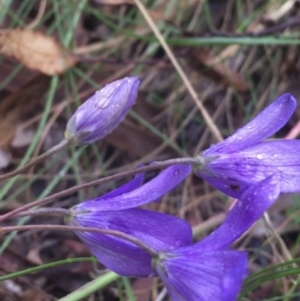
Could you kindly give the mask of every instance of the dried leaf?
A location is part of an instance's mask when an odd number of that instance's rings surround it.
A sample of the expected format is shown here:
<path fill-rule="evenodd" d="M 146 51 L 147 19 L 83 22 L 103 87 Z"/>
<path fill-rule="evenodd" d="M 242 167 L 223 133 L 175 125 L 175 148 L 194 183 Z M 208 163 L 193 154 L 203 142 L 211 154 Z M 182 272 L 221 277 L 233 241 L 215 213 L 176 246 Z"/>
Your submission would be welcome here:
<path fill-rule="evenodd" d="M 5 30 L 1 30 L 0 41 L 0 54 L 8 56 L 14 57 L 28 68 L 36 70 L 48 75 L 54 75 L 62 73 L 74 65 L 77 61 L 76 57 L 58 43 L 53 37 L 44 35 L 42 33 L 26 29 L 7 29 Z"/>
<path fill-rule="evenodd" d="M 39 301 L 53 301 L 57 298 L 55 298 L 51 296 L 39 289 L 35 287 L 30 287 L 21 294 L 21 300 L 26 301 L 38 300 Z"/>
<path fill-rule="evenodd" d="M 12 158 L 10 153 L 5 151 L 0 148 L 0 170 L 4 169 L 5 168 L 10 164 L 11 160 L 11 158 Z"/>
<path fill-rule="evenodd" d="M 26 259 L 31 263 L 37 265 L 42 265 L 44 263 L 41 258 L 40 256 L 40 252 L 41 246 L 36 246 L 31 248 L 26 256 Z"/>
<path fill-rule="evenodd" d="M 109 143 L 115 146 L 120 149 L 141 157 L 145 156 L 158 147 L 161 143 L 160 139 L 148 132 L 145 132 L 145 130 L 138 128 L 136 125 L 128 124 L 125 121 L 122 125 L 115 129 L 111 134 L 107 135 L 104 139 Z"/>
<path fill-rule="evenodd" d="M 148 11 L 148 12 L 153 19 L 159 21 L 164 20 L 168 22 L 174 22 L 175 20 L 176 14 L 185 10 L 192 9 L 192 8 L 197 2 L 196 0 L 186 1 L 187 0 L 182 0 L 175 2 L 174 1 L 175 5 L 172 5 L 171 10 L 169 6 L 169 1 L 164 0 L 164 1 L 159 2 L 159 5 L 153 9 L 149 10 Z M 168 15 L 165 14 L 166 11 L 168 11 Z"/>
<path fill-rule="evenodd" d="M 295 5 L 298 0 L 291 0 L 287 1 L 285 0 L 281 0 L 279 1 L 275 1 L 269 6 L 268 7 L 267 11 L 264 16 L 264 20 L 266 20 L 276 22 L 288 14 L 295 9 Z"/>
<path fill-rule="evenodd" d="M 213 80 L 220 82 L 223 86 L 234 86 L 239 92 L 244 92 L 249 90 L 249 86 L 247 82 L 243 76 L 225 64 L 225 62 L 220 62 L 215 58 L 206 50 L 202 48 L 196 48 L 198 49 L 192 50 L 189 56 L 190 65 L 198 71 L 201 71 L 201 69 L 204 69 L 204 75 L 209 77 Z"/>
<path fill-rule="evenodd" d="M 154 279 L 152 278 L 137 278 L 133 283 L 132 287 L 135 298 L 136 301 L 139 301 L 148 300 L 151 295 L 152 289 L 153 291 Z"/>
<path fill-rule="evenodd" d="M 1 60 L 0 77 L 0 82 L 2 82 L 6 81 L 7 83 L 6 84 L 4 88 L 3 86 L 3 90 L 8 93 L 12 93 L 24 86 L 31 80 L 39 74 L 39 72 L 38 71 L 30 70 L 26 68 L 22 68 L 14 77 L 7 82 L 7 77 L 7 75 L 11 73 L 19 64 L 15 59 L 9 57 L 5 57 L 0 55 Z"/>
<path fill-rule="evenodd" d="M 13 139 L 11 143 L 11 146 L 15 148 L 21 148 L 29 145 L 32 141 L 35 134 L 35 132 L 32 128 L 28 128 L 24 129 L 20 126 L 17 126 L 15 134 Z M 1 164 L 0 167 L 1 169 Z"/>
<path fill-rule="evenodd" d="M 38 102 L 40 101 L 43 94 L 49 86 L 50 77 L 43 75 L 39 75 L 36 77 L 27 84 L 3 100 L 0 104 L 0 147 L 5 151 L 13 138 L 16 132 L 17 123 L 20 119 L 33 110 Z"/>
<path fill-rule="evenodd" d="M 9 292 L 13 294 L 18 295 L 22 292 L 22 287 L 15 282 L 16 281 L 10 280 L 5 280 L 3 284 L 4 284 L 4 286 Z"/>
<path fill-rule="evenodd" d="M 104 138 L 107 142 L 115 146 L 120 149 L 128 152 L 135 155 L 142 157 L 147 155 L 162 144 L 163 142 L 156 136 L 147 129 L 136 124 L 136 121 L 129 117 L 118 127 L 109 135 Z M 160 110 L 158 110 L 145 101 L 144 100 L 144 94 L 140 93 L 133 109 L 143 118 L 152 124 L 152 119 L 158 114 Z M 173 149 L 167 147 L 162 153 L 168 156 L 172 156 L 176 155 Z"/>

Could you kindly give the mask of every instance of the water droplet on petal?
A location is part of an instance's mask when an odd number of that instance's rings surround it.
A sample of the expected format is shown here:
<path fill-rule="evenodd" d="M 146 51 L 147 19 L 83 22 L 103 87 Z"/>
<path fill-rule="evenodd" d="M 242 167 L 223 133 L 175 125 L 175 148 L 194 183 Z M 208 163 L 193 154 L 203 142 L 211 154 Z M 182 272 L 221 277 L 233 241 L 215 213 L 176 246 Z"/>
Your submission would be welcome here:
<path fill-rule="evenodd" d="M 257 154 L 256 158 L 257 156 L 257 159 L 263 159 L 263 155 L 261 154 Z"/>

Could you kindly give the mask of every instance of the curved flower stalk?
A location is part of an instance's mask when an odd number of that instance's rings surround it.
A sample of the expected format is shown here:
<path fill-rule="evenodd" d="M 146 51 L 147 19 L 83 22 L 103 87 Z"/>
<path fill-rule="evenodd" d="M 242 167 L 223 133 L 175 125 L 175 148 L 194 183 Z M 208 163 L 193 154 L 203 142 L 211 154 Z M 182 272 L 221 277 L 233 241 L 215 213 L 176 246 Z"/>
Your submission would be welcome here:
<path fill-rule="evenodd" d="M 74 225 L 86 227 L 95 227 L 104 229 L 117 230 L 136 238 L 150 247 L 155 250 L 171 249 L 192 244 L 192 231 L 190 226 L 184 221 L 169 215 L 135 207 L 154 201 L 158 199 L 182 182 L 188 175 L 191 171 L 190 164 L 182 165 L 174 165 L 164 170 L 157 176 L 143 185 L 143 175 L 139 174 L 130 182 L 105 195 L 92 200 L 81 203 L 72 208 L 72 217 L 67 221 L 70 225 Z M 147 277 L 151 275 L 155 275 L 151 265 L 152 256 L 132 243 L 117 237 L 96 233 L 77 231 L 76 233 L 79 237 L 101 263 L 113 271 L 124 276 L 130 276 Z"/>
<path fill-rule="evenodd" d="M 153 259 L 153 267 L 164 283 L 170 295 L 174 301 L 234 301 L 237 297 L 243 281 L 247 274 L 247 256 L 246 252 L 233 251 L 229 249 L 232 243 L 247 231 L 261 216 L 265 210 L 274 203 L 280 192 L 280 183 L 276 176 L 272 175 L 248 188 L 241 196 L 240 199 L 229 213 L 220 227 L 200 242 L 187 246 L 164 252 L 160 252 L 158 258 Z"/>
<path fill-rule="evenodd" d="M 140 79 L 137 77 L 127 77 L 108 84 L 98 91 L 78 108 L 67 123 L 65 138 L 76 145 L 83 145 L 92 143 L 104 137 L 113 131 L 124 119 L 126 115 L 134 103 L 137 96 Z"/>
<path fill-rule="evenodd" d="M 283 94 L 266 108 L 255 118 L 228 138 L 204 151 L 198 156 L 199 160 L 199 166 L 195 168 L 195 173 L 226 194 L 238 198 L 246 188 L 264 179 L 273 174 L 276 174 L 280 182 L 280 191 L 284 193 L 300 191 L 300 140 L 264 140 L 274 134 L 286 124 L 295 110 L 297 102 L 295 98 L 290 94 Z"/>

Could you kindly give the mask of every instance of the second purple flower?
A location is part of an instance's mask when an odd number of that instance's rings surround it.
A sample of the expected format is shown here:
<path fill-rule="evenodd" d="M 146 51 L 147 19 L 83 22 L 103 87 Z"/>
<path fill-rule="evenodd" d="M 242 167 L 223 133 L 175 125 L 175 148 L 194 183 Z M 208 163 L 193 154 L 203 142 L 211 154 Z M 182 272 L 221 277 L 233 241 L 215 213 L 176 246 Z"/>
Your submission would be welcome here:
<path fill-rule="evenodd" d="M 178 185 L 188 176 L 192 168 L 188 165 L 174 165 L 164 170 L 157 176 L 143 185 L 143 174 L 138 175 L 130 182 L 120 187 L 105 195 L 99 197 L 93 200 L 87 201 L 77 205 L 72 208 L 72 217 L 67 221 L 70 225 L 86 227 L 96 227 L 102 229 L 117 230 L 136 238 L 142 242 L 150 246 L 155 250 L 161 250 L 172 249 L 192 244 L 192 234 L 191 227 L 184 221 L 178 218 L 165 214 L 135 207 L 154 201 L 158 199 Z M 151 265 L 152 257 L 142 249 L 132 243 L 117 237 L 96 233 L 80 231 L 76 231 L 77 235 L 84 243 L 100 262 L 113 271 L 121 275 L 126 276 L 147 277 L 151 275 L 155 275 Z"/>
<path fill-rule="evenodd" d="M 199 154 L 199 167 L 195 167 L 195 173 L 199 176 L 206 180 L 213 186 L 228 195 L 238 198 L 246 188 L 266 178 L 271 175 L 275 174 L 280 182 L 280 193 L 300 192 L 300 140 L 264 140 L 274 134 L 286 124 L 295 110 L 297 102 L 295 98 L 290 94 L 283 94 L 266 108 L 255 118 L 231 136 Z"/>

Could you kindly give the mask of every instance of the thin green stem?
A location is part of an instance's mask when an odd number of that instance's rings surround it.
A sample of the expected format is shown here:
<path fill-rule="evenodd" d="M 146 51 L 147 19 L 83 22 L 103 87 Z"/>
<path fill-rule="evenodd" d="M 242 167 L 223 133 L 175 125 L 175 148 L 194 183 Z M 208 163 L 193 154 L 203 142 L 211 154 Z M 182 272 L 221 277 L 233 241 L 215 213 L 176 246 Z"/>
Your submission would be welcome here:
<path fill-rule="evenodd" d="M 0 281 L 11 279 L 32 273 L 51 268 L 62 265 L 75 263 L 80 262 L 97 262 L 97 259 L 93 257 L 81 257 L 77 258 L 69 258 L 62 260 L 52 262 L 33 267 L 29 268 L 23 270 L 0 276 Z"/>
<path fill-rule="evenodd" d="M 47 121 L 47 119 L 51 110 L 51 109 L 55 94 L 58 84 L 58 76 L 54 76 L 51 81 L 51 82 L 47 99 L 44 111 L 41 119 L 40 120 L 37 130 L 33 139 L 25 154 L 20 163 L 20 166 L 22 166 L 28 161 L 36 146 L 38 142 L 43 129 Z M 13 178 L 12 178 L 1 188 L 0 195 L 0 201 L 4 197 L 16 181 L 17 177 Z"/>
<path fill-rule="evenodd" d="M 113 281 L 114 281 L 121 277 L 119 275 L 112 272 L 110 272 L 106 274 L 99 277 L 83 286 L 77 290 L 62 298 L 57 301 L 79 301 L 88 296 L 94 292 L 102 288 L 103 288 Z"/>
<path fill-rule="evenodd" d="M 283 300 L 283 301 L 287 301 L 291 300 L 294 295 L 295 291 L 295 290 L 299 288 L 300 281 L 300 277 L 298 276 L 295 282 L 292 287 L 291 287 L 289 291 L 285 296 Z"/>
<path fill-rule="evenodd" d="M 300 40 L 288 34 L 278 36 L 256 37 L 226 37 L 222 36 L 208 37 L 194 37 L 192 38 L 188 37 L 180 38 L 182 37 L 176 38 L 178 37 L 172 38 L 168 38 L 167 41 L 170 45 L 179 46 L 184 46 L 197 47 L 205 45 L 211 45 L 209 46 L 215 45 L 219 46 L 228 45 L 284 45 L 300 45 Z M 141 36 L 138 38 L 145 40 L 155 40 L 151 37 Z"/>
<path fill-rule="evenodd" d="M 2 22 L 5 16 L 8 12 L 10 9 L 10 5 L 11 7 L 12 0 L 7 0 L 9 1 L 5 1 L 1 2 L 0 17 L 0 22 L 2 25 Z"/>
<path fill-rule="evenodd" d="M 80 190 L 88 188 L 93 186 L 98 185 L 123 178 L 129 176 L 144 172 L 147 172 L 168 167 L 175 164 L 190 164 L 192 165 L 199 164 L 199 159 L 195 158 L 175 158 L 177 159 L 172 159 L 164 161 L 155 162 L 150 165 L 137 168 L 136 169 L 122 172 L 103 178 L 99 179 L 83 184 L 77 185 L 63 191 L 56 193 L 44 198 L 30 203 L 20 207 L 5 214 L 0 216 L 0 221 L 7 219 L 23 211 L 28 210 L 36 206 L 44 205 L 48 203 L 57 198 L 72 194 Z"/>

